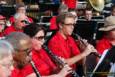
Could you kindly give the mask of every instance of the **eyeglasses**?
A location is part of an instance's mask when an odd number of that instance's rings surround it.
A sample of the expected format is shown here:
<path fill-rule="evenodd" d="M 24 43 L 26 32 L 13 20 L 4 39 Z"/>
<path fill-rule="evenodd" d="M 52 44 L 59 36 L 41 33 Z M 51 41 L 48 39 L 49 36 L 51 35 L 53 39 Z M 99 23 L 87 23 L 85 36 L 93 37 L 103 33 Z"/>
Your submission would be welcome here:
<path fill-rule="evenodd" d="M 21 50 L 17 49 L 16 51 L 22 52 L 26 52 L 27 55 L 29 55 L 32 49 L 30 48 L 26 48 L 28 49 Z"/>
<path fill-rule="evenodd" d="M 29 55 L 32 49 L 31 48 L 27 48 L 29 49 L 22 50 L 28 54 L 26 55 Z"/>
<path fill-rule="evenodd" d="M 46 37 L 44 36 L 40 36 L 38 37 L 34 37 L 35 39 L 40 40 L 44 39 Z"/>
<path fill-rule="evenodd" d="M 21 20 L 21 22 L 27 24 L 31 24 L 26 20 Z"/>
<path fill-rule="evenodd" d="M 70 23 L 66 24 L 67 23 L 63 23 L 64 25 L 69 26 L 76 26 L 76 23 L 72 23 L 74 24 Z"/>

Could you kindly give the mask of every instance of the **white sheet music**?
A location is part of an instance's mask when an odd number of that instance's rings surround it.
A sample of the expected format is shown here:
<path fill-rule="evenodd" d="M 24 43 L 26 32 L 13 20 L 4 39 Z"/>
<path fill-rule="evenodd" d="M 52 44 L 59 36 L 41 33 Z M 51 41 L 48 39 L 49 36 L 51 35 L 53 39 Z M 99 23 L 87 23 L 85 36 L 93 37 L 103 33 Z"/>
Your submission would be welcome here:
<path fill-rule="evenodd" d="M 115 63 L 111 63 L 111 68 L 107 77 L 115 77 Z M 114 74 L 113 75 L 113 73 L 114 73 Z"/>
<path fill-rule="evenodd" d="M 93 71 L 93 73 L 89 76 L 92 77 L 95 72 L 105 57 L 105 56 L 107 53 L 109 49 L 108 49 L 104 50 L 104 51 L 102 55 L 95 68 Z"/>

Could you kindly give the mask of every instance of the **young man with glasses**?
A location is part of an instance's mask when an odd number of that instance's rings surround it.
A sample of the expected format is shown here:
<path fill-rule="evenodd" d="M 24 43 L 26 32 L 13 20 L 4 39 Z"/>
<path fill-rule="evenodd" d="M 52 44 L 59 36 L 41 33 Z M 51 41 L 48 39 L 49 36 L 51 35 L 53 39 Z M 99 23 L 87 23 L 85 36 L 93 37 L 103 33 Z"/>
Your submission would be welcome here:
<path fill-rule="evenodd" d="M 57 16 L 57 23 L 59 27 L 59 29 L 56 34 L 52 37 L 48 44 L 48 46 L 54 54 L 55 54 L 60 57 L 63 57 L 67 63 L 67 64 L 72 66 L 74 70 L 75 68 L 76 70 L 76 64 L 75 66 L 76 62 L 77 62 L 84 58 L 88 55 L 93 52 L 95 52 L 95 49 L 92 48 L 94 47 L 89 44 L 87 44 L 86 49 L 85 47 L 84 51 L 81 51 L 82 52 L 84 53 L 80 53 L 80 52 L 80 50 L 79 50 L 76 42 L 71 36 L 75 26 L 76 20 L 75 21 L 75 16 L 70 13 L 66 12 L 67 13 L 63 13 Z"/>

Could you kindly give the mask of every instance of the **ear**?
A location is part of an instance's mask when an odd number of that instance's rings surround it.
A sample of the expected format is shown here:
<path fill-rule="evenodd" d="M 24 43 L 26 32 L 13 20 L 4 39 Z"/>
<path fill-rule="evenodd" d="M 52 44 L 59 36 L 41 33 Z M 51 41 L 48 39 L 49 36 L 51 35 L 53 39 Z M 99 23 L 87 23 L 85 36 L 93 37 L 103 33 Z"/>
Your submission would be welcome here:
<path fill-rule="evenodd" d="M 58 24 L 60 25 L 58 25 L 61 30 L 63 27 L 61 23 Z"/>

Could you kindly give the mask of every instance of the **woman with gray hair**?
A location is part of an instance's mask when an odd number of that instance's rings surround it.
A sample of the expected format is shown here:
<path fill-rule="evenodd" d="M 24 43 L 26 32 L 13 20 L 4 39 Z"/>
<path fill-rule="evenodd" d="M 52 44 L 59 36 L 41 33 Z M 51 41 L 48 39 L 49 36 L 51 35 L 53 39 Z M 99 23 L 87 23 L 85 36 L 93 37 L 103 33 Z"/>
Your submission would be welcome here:
<path fill-rule="evenodd" d="M 12 54 L 14 51 L 12 46 L 8 41 L 4 40 L 0 40 L 0 77 L 9 77 L 11 73 L 11 71 L 13 68 L 12 62 L 13 58 L 12 59 Z"/>

